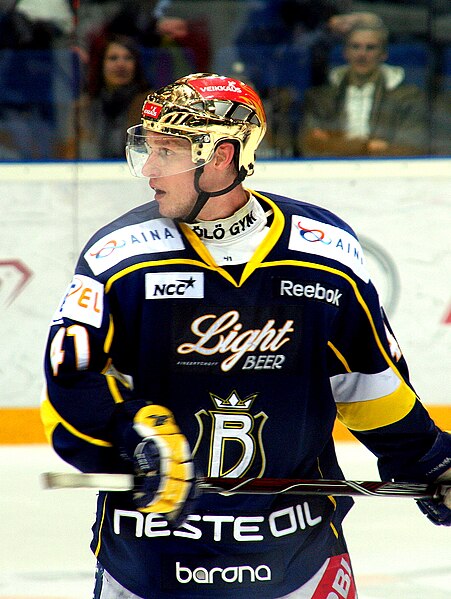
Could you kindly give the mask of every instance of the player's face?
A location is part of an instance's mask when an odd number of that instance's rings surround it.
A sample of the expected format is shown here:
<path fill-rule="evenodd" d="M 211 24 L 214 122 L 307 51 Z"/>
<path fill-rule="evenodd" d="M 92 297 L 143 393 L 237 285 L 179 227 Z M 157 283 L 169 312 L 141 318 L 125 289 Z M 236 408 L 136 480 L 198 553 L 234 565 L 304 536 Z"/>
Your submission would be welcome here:
<path fill-rule="evenodd" d="M 197 163 L 193 162 L 191 142 L 183 137 L 158 133 L 144 129 L 140 124 L 128 129 L 127 133 L 126 156 L 132 175 L 148 178 L 150 187 L 155 191 L 155 199 L 159 205 L 161 215 L 171 218 L 182 218 L 190 213 L 198 196 L 194 184 L 195 170 L 201 166 Z M 202 162 L 203 166 L 208 168 L 209 162 Z M 202 173 L 202 181 L 206 175 Z"/>
<path fill-rule="evenodd" d="M 374 31 L 359 30 L 354 32 L 349 38 L 346 45 L 344 54 L 347 61 L 350 66 L 351 73 L 358 77 L 371 77 L 378 68 L 381 63 L 386 59 L 386 54 L 379 34 Z"/>
<path fill-rule="evenodd" d="M 118 87 L 130 84 L 133 80 L 136 66 L 134 57 L 128 49 L 121 45 L 116 43 L 111 43 L 108 47 L 105 54 L 103 65 L 103 74 L 105 82 L 108 87 Z"/>
<path fill-rule="evenodd" d="M 186 171 L 174 175 L 161 178 L 155 177 L 149 177 L 149 185 L 154 192 L 154 200 L 158 203 L 161 216 L 175 219 L 186 217 L 191 211 L 194 205 L 198 195 L 194 187 L 194 176 L 193 171 Z"/>
<path fill-rule="evenodd" d="M 150 186 L 154 191 L 154 198 L 159 205 L 160 215 L 171 218 L 182 218 L 190 213 L 197 197 L 197 193 L 194 187 L 194 172 L 195 166 L 192 161 L 191 145 L 188 140 L 160 134 L 150 134 L 147 139 L 148 157 L 142 169 L 142 175 L 148 177 Z"/>

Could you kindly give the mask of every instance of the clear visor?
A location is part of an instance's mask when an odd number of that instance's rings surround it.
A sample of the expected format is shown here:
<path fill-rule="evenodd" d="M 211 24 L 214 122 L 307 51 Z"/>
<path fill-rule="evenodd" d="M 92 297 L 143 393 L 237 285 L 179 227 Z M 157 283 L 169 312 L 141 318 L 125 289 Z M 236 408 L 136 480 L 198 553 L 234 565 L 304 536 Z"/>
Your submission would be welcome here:
<path fill-rule="evenodd" d="M 132 174 L 137 177 L 156 178 L 171 176 L 195 169 L 206 163 L 202 160 L 196 163 L 192 160 L 192 149 L 191 142 L 186 138 L 149 131 L 140 124 L 127 129 L 126 150 L 127 161 Z"/>

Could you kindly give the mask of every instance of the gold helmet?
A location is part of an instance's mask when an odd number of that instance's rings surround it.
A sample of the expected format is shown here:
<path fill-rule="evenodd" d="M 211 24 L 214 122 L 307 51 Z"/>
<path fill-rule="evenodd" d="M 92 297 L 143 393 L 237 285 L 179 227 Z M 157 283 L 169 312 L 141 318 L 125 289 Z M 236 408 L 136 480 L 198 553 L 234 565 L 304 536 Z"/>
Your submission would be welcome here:
<path fill-rule="evenodd" d="M 142 111 L 142 125 L 143 133 L 152 132 L 182 137 L 190 140 L 192 164 L 196 167 L 209 162 L 218 144 L 224 141 L 236 141 L 238 146 L 236 156 L 238 171 L 244 176 L 253 174 L 256 150 L 266 131 L 266 117 L 262 103 L 257 93 L 247 84 L 236 79 L 215 74 L 199 73 L 183 77 L 149 95 L 144 103 Z"/>

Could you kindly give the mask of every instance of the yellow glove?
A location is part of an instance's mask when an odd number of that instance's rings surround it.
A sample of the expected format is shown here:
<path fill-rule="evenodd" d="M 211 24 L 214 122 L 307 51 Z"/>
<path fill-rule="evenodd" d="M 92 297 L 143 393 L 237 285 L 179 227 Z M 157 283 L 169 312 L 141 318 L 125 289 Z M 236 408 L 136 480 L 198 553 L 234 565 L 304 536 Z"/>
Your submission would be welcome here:
<path fill-rule="evenodd" d="M 195 481 L 194 468 L 188 442 L 175 422 L 172 412 L 163 406 L 155 405 L 149 405 L 142 408 L 135 414 L 133 428 L 144 439 L 137 446 L 134 453 L 134 462 L 136 475 L 142 478 L 142 487 L 134 493 L 134 499 L 139 511 L 147 513 L 162 513 L 171 521 L 180 525 L 183 520 L 187 505 L 191 504 L 195 490 Z"/>

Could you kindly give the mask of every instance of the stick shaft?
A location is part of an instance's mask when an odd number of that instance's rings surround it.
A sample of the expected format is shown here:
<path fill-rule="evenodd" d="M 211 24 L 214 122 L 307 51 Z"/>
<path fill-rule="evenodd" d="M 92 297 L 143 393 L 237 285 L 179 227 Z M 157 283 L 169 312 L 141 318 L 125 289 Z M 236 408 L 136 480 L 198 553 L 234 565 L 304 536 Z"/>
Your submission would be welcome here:
<path fill-rule="evenodd" d="M 209 488 L 208 492 L 217 492 L 235 494 L 241 493 L 264 494 L 319 495 L 348 496 L 376 497 L 397 497 L 418 498 L 433 497 L 437 495 L 440 485 L 419 483 L 368 481 L 332 480 L 277 479 L 267 478 L 242 480 L 244 479 L 208 478 L 204 483 L 199 482 L 201 490 L 204 484 Z"/>
<path fill-rule="evenodd" d="M 198 480 L 198 489 L 204 493 L 218 493 L 226 495 L 245 494 L 272 494 L 353 496 L 372 497 L 388 497 L 425 498 L 438 496 L 440 484 L 432 484 L 397 482 L 334 480 L 277 479 L 273 478 L 238 479 L 224 478 L 203 478 Z M 89 473 L 67 473 L 48 472 L 43 475 L 43 484 L 45 488 L 53 489 L 62 488 L 93 488 L 108 491 L 128 491 L 140 487 L 140 480 L 132 475 L 124 474 Z"/>

